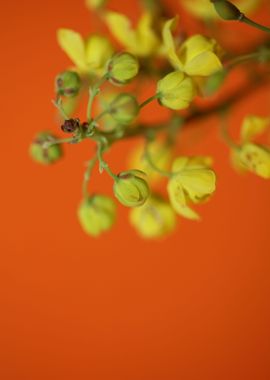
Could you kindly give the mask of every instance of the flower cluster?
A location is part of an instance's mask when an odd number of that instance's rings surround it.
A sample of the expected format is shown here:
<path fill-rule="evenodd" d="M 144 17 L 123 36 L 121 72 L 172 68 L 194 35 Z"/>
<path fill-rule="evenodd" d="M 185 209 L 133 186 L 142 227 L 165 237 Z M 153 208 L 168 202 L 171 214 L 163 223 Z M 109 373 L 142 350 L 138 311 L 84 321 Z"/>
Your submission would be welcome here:
<path fill-rule="evenodd" d="M 86 0 L 86 4 L 107 26 L 113 39 L 98 33 L 85 37 L 71 29 L 58 29 L 57 36 L 58 44 L 71 61 L 71 65 L 55 77 L 55 105 L 61 118 L 61 130 L 66 136 L 62 139 L 47 131 L 39 133 L 30 146 L 30 154 L 34 161 L 47 165 L 55 162 L 62 157 L 62 144 L 67 143 L 77 144 L 88 138 L 95 146 L 96 153 L 89 161 L 84 175 L 82 200 L 78 207 L 78 219 L 82 228 L 87 234 L 95 237 L 111 229 L 116 220 L 116 202 L 130 208 L 130 223 L 143 238 L 160 238 L 172 232 L 176 227 L 178 216 L 193 220 L 200 220 L 196 206 L 209 200 L 216 190 L 216 175 L 213 169 L 213 158 L 206 156 L 185 155 L 176 148 L 177 136 L 188 123 L 208 114 L 220 112 L 223 135 L 230 148 L 233 163 L 239 170 L 252 172 L 263 178 L 270 178 L 270 149 L 257 141 L 258 135 L 266 131 L 270 123 L 270 117 L 247 116 L 242 124 L 240 144 L 235 143 L 229 136 L 224 116 L 234 96 L 229 101 L 203 109 L 199 100 L 220 91 L 230 71 L 237 65 L 249 59 L 267 63 L 270 59 L 269 47 L 261 47 L 258 51 L 240 57 L 225 53 L 216 39 L 202 34 L 187 35 L 178 31 L 178 16 L 165 19 L 166 11 L 162 3 L 151 0 L 142 1 L 143 7 L 140 17 L 135 26 L 125 14 L 111 10 L 107 0 Z M 268 29 L 245 18 L 243 11 L 250 12 L 260 4 L 259 0 L 237 1 L 241 11 L 233 4 L 226 0 L 196 0 L 180 2 L 185 9 L 196 17 L 207 19 L 217 19 L 217 13 L 224 19 L 240 19 L 263 29 Z M 104 156 L 116 142 L 139 135 L 144 141 L 139 142 L 119 173 L 114 172 Z M 98 164 L 100 173 L 105 172 L 112 178 L 112 189 L 115 199 L 105 194 L 95 194 L 89 190 L 89 182 L 93 169 Z M 153 101 L 155 108 L 163 107 L 168 109 L 168 119 L 161 123 L 145 125 L 140 118 L 141 110 Z M 76 115 L 78 105 L 85 93 L 88 97 L 85 118 Z M 142 101 L 146 79 L 152 92 L 150 96 Z"/>

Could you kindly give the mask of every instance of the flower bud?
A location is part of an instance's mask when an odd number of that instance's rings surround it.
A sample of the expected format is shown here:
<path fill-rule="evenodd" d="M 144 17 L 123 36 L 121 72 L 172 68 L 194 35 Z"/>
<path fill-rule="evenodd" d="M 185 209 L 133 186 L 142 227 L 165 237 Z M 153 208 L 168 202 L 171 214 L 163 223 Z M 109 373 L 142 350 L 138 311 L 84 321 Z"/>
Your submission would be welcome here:
<path fill-rule="evenodd" d="M 114 84 L 119 84 L 117 85 L 125 84 L 132 80 L 138 73 L 139 69 L 139 64 L 137 58 L 129 53 L 124 52 L 120 53 L 114 55 L 111 59 L 108 64 L 108 69 L 109 77 L 110 81 Z"/>
<path fill-rule="evenodd" d="M 142 207 L 132 209 L 130 213 L 130 219 L 131 223 L 143 238 L 159 238 L 164 236 L 173 231 L 176 225 L 176 215 L 170 204 L 158 196 L 151 196 L 147 201 Z"/>
<path fill-rule="evenodd" d="M 136 99 L 133 95 L 125 93 L 122 93 L 117 96 L 113 101 L 110 106 L 110 113 L 114 120 L 121 124 L 129 124 L 135 119 L 139 112 L 139 105 Z"/>
<path fill-rule="evenodd" d="M 139 170 L 131 170 L 120 173 L 115 181 L 113 189 L 116 197 L 119 201 L 121 203 L 125 206 L 130 207 L 135 207 L 143 205 L 149 196 L 150 190 L 148 184 L 146 180 L 146 174 Z"/>
<path fill-rule="evenodd" d="M 80 126 L 80 120 L 78 119 L 67 119 L 69 120 L 65 120 L 63 125 L 61 127 L 62 131 L 68 133 L 72 133 L 78 130 Z"/>
<path fill-rule="evenodd" d="M 80 224 L 83 229 L 88 235 L 95 236 L 99 236 L 101 233 L 110 229 L 114 223 L 116 218 L 116 206 L 112 199 L 106 196 L 100 195 L 94 195 L 82 201 L 79 207 L 78 212 L 78 217 Z"/>
<path fill-rule="evenodd" d="M 225 20 L 240 20 L 242 15 L 243 15 L 240 11 L 235 5 L 230 2 L 226 0 L 211 0 L 214 6 L 216 11 L 221 18 Z"/>
<path fill-rule="evenodd" d="M 50 145 L 56 138 L 49 132 L 42 132 L 38 134 L 36 138 L 30 146 L 30 148 L 29 152 L 32 159 L 37 162 L 46 165 L 53 163 L 60 159 L 62 156 L 62 149 L 60 145 L 58 144 Z"/>
<path fill-rule="evenodd" d="M 171 109 L 176 110 L 184 109 L 188 107 L 193 99 L 195 95 L 195 88 L 193 82 L 191 78 L 185 76 L 182 72 L 178 71 L 174 71 L 165 76 L 165 77 L 158 81 L 157 88 L 157 93 L 159 102 L 164 106 Z"/>
<path fill-rule="evenodd" d="M 79 76 L 76 72 L 72 71 L 67 71 L 60 73 L 56 78 L 55 84 L 56 88 L 56 93 L 59 95 L 69 97 L 73 97 L 77 95 L 78 94 L 81 87 L 81 80 Z"/>

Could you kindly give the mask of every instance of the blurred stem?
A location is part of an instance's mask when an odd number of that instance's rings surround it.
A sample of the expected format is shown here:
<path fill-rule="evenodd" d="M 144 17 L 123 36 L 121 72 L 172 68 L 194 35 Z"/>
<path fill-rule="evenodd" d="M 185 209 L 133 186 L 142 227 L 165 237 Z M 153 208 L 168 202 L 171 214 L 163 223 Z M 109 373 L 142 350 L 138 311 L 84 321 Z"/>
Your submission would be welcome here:
<path fill-rule="evenodd" d="M 89 90 L 89 98 L 87 106 L 87 121 L 90 123 L 92 119 L 91 114 L 92 114 L 92 110 L 93 102 L 96 96 L 99 94 L 101 85 L 108 80 L 108 73 L 106 73 L 92 88 L 90 85 Z"/>
<path fill-rule="evenodd" d="M 113 173 L 110 168 L 107 162 L 104 161 L 103 156 L 104 150 L 104 146 L 101 140 L 97 142 L 99 143 L 98 144 L 97 157 L 99 161 L 99 170 L 101 174 L 103 170 L 103 169 L 108 173 L 110 177 L 111 177 L 115 180 L 118 180 L 118 176 Z"/>
<path fill-rule="evenodd" d="M 244 23 L 250 26 L 265 32 L 270 33 L 270 28 L 262 25 L 258 23 L 257 23 L 243 15 L 241 19 L 239 21 Z"/>
<path fill-rule="evenodd" d="M 69 119 L 69 117 L 64 110 L 62 106 L 62 99 L 59 97 L 57 97 L 56 100 L 52 100 L 53 103 L 56 108 L 57 108 L 64 119 L 67 120 Z"/>
<path fill-rule="evenodd" d="M 139 105 L 140 110 L 141 109 L 151 102 L 158 98 L 158 95 L 156 94 L 152 96 L 147 99 L 142 103 Z"/>
<path fill-rule="evenodd" d="M 228 128 L 228 120 L 227 118 L 228 114 L 228 110 L 224 110 L 219 113 L 220 115 L 220 132 L 223 139 L 227 144 L 230 148 L 235 148 L 239 147 L 237 145 L 232 139 L 229 133 Z"/>
<path fill-rule="evenodd" d="M 95 156 L 95 157 L 89 160 L 87 164 L 87 167 L 84 174 L 84 178 L 82 188 L 83 195 L 84 199 L 87 199 L 89 195 L 88 190 L 88 185 L 92 172 L 93 169 L 97 160 L 97 156 Z"/>

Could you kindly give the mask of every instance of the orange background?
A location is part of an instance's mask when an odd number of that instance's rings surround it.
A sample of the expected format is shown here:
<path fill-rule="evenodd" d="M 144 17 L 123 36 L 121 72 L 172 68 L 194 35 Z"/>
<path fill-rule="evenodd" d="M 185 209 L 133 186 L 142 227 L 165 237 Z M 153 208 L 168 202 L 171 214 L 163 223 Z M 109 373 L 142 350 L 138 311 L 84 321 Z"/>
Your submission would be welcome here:
<path fill-rule="evenodd" d="M 89 238 L 81 231 L 76 218 L 76 209 L 81 196 L 81 182 L 85 163 L 91 151 L 87 143 L 65 148 L 65 159 L 49 168 L 38 166 L 28 158 L 28 144 L 39 130 L 49 129 L 57 133 L 59 126 L 55 121 L 55 113 L 50 100 L 53 96 L 53 77 L 70 63 L 56 43 L 55 32 L 58 27 L 69 27 L 81 31 L 84 35 L 98 23 L 85 9 L 83 1 L 69 0 L 45 1 L 17 0 L 1 2 L 1 135 L 1 252 L 0 275 L 1 308 L 0 317 L 1 334 L 0 375 L 2 380 L 47 379 L 188 380 L 194 379 L 221 380 L 266 380 L 270 378 L 270 317 L 269 296 L 270 284 L 269 197 L 270 183 L 252 175 L 240 176 L 233 171 L 228 162 L 228 150 L 220 139 L 213 119 L 206 121 L 197 128 L 206 128 L 208 132 L 190 152 L 214 155 L 218 181 L 218 190 L 211 201 L 200 208 L 203 220 L 200 224 L 181 220 L 175 234 L 164 240 L 156 242 L 140 240 L 128 223 L 127 210 L 120 206 L 117 224 L 113 231 L 98 239 Z M 269 89 L 263 88 L 240 103 L 232 118 L 235 134 L 244 115 L 249 112 L 266 115 L 269 110 Z M 123 170 L 123 158 L 135 142 L 130 142 L 116 146 L 109 159 L 113 169 Z M 96 172 L 93 187 L 110 194 L 111 181 L 104 175 L 98 176 Z M 130 12 L 137 1 L 112 1 L 112 8 Z M 178 9 L 177 1 L 168 1 L 173 9 Z M 242 26 L 238 29 L 250 34 L 249 28 Z"/>

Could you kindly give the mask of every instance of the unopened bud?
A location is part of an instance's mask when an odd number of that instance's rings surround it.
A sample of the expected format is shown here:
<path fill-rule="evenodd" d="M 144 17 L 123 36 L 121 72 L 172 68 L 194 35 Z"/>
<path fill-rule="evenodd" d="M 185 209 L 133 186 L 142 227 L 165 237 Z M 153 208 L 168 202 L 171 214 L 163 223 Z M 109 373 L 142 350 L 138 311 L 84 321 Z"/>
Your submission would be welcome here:
<path fill-rule="evenodd" d="M 51 164 L 59 160 L 62 156 L 62 147 L 58 144 L 52 144 L 57 138 L 49 132 L 40 132 L 36 138 L 30 146 L 29 152 L 32 159 L 37 162 L 42 164 L 47 165 Z"/>
<path fill-rule="evenodd" d="M 117 85 L 125 84 L 131 81 L 138 73 L 139 69 L 139 65 L 138 61 L 136 57 L 129 53 L 123 52 L 125 53 L 119 53 L 114 55 L 111 59 L 108 64 L 108 69 L 109 77 L 110 81 L 114 84 L 119 84 Z"/>
<path fill-rule="evenodd" d="M 192 79 L 186 76 L 180 71 L 175 71 L 168 74 L 163 78 L 158 81 L 157 86 L 157 94 L 159 102 L 164 106 L 171 109 L 176 110 L 184 109 L 188 107 L 193 99 L 196 93 L 194 85 Z"/>
<path fill-rule="evenodd" d="M 81 80 L 79 76 L 76 72 L 72 71 L 67 71 L 60 73 L 56 78 L 55 84 L 56 88 L 56 93 L 59 95 L 69 97 L 73 97 L 77 95 L 78 94 L 81 87 Z"/>
<path fill-rule="evenodd" d="M 117 96 L 113 101 L 110 106 L 110 113 L 114 120 L 121 124 L 129 124 L 135 119 L 139 112 L 139 105 L 136 99 L 133 95 L 125 93 L 122 93 Z"/>
<path fill-rule="evenodd" d="M 107 196 L 101 195 L 94 195 L 82 201 L 79 207 L 78 212 L 78 218 L 81 226 L 86 233 L 93 236 L 99 236 L 101 233 L 110 229 L 114 223 L 116 218 L 116 206 L 113 200 Z"/>
<path fill-rule="evenodd" d="M 125 206 L 130 207 L 135 207 L 143 205 L 149 196 L 150 194 L 150 190 L 148 184 L 146 180 L 146 174 L 139 170 L 131 170 L 120 173 L 115 181 L 113 189 L 116 197 L 119 201 L 121 203 Z"/>
<path fill-rule="evenodd" d="M 226 0 L 211 0 L 214 6 L 216 11 L 221 18 L 225 20 L 240 20 L 243 15 L 239 9 L 233 4 L 230 2 Z"/>
<path fill-rule="evenodd" d="M 72 133 L 79 129 L 80 125 L 80 120 L 78 119 L 67 119 L 69 120 L 65 120 L 63 125 L 61 127 L 62 131 L 66 133 Z"/>

